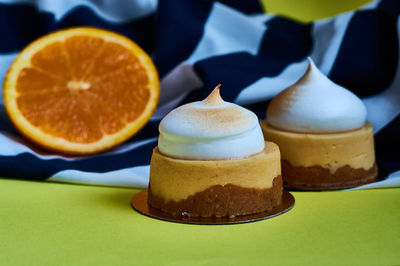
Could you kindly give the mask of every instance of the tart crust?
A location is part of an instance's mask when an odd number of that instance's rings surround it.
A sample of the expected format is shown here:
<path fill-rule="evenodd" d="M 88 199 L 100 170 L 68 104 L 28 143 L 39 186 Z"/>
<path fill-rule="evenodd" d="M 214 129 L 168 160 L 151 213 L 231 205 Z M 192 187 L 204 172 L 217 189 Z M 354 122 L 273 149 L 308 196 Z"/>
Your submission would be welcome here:
<path fill-rule="evenodd" d="M 268 211 L 281 204 L 282 200 L 282 179 L 280 175 L 274 178 L 272 187 L 268 189 L 245 188 L 231 184 L 225 185 L 216 185 L 190 196 L 186 199 L 177 202 L 173 201 L 165 202 L 162 198 L 158 197 L 151 193 L 151 187 L 149 187 L 149 204 L 153 207 L 176 216 L 201 217 L 234 217 L 240 215 L 245 215 Z"/>
<path fill-rule="evenodd" d="M 278 146 L 271 142 L 265 142 L 265 149 L 261 152 L 245 158 L 218 160 L 191 160 L 172 158 L 161 153 L 157 147 L 154 149 L 150 165 L 149 202 L 151 206 L 176 215 L 182 215 L 208 217 L 218 217 L 250 214 L 264 211 L 281 204 L 282 188 L 280 154 Z"/>
<path fill-rule="evenodd" d="M 358 129 L 350 131 L 335 133 L 322 133 L 324 134 L 290 132 L 272 127 L 265 121 L 261 121 L 261 126 L 265 139 L 277 143 L 281 151 L 282 169 L 282 175 L 284 187 L 306 189 L 334 189 L 352 187 L 371 182 L 376 180 L 378 173 L 375 158 L 373 131 L 372 125 L 368 122 L 362 127 Z"/>
<path fill-rule="evenodd" d="M 352 168 L 347 165 L 340 168 L 333 173 L 330 172 L 329 169 L 323 168 L 319 166 L 305 167 L 294 167 L 287 160 L 282 160 L 282 175 L 285 177 L 283 186 L 287 188 L 308 189 L 314 190 L 325 189 L 334 189 L 347 188 L 361 185 L 376 181 L 378 175 L 378 171 L 376 163 L 368 170 L 361 168 L 356 169 Z"/>

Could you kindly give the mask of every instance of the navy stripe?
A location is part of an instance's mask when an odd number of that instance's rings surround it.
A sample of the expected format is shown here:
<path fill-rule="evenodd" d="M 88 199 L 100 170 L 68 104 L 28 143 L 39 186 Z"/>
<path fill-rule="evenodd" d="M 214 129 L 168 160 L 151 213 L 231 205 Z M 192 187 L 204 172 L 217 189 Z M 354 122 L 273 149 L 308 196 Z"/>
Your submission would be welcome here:
<path fill-rule="evenodd" d="M 247 1 L 239 0 L 221 0 L 217 1 L 220 2 L 231 7 L 240 11 L 243 13 L 248 14 L 262 13 L 263 11 L 263 9 L 259 1 L 257 0 L 245 0 Z"/>
<path fill-rule="evenodd" d="M 149 164 L 153 148 L 157 145 L 155 141 L 135 149 L 122 154 L 108 155 L 92 157 L 88 157 L 84 159 L 73 161 L 67 161 L 60 159 L 43 160 L 31 154 L 25 153 L 12 157 L 0 156 L 0 170 L 1 176 L 7 177 L 28 179 L 35 180 L 43 180 L 60 171 L 71 169 L 83 171 L 101 173 L 120 169 Z"/>
<path fill-rule="evenodd" d="M 159 123 L 161 121 L 149 121 L 138 133 L 128 140 L 128 142 L 133 142 L 147 139 L 155 137 L 158 137 L 159 133 L 158 129 Z"/>
<path fill-rule="evenodd" d="M 396 16 L 400 15 L 400 1 L 396 0 L 384 0 L 379 3 L 378 8 L 380 10 L 382 10 L 392 15 Z"/>
<path fill-rule="evenodd" d="M 245 52 L 237 53 L 207 58 L 198 62 L 194 65 L 196 72 L 204 82 L 204 87 L 200 90 L 193 91 L 186 99 L 185 102 L 202 99 L 208 95 L 217 84 L 222 83 L 221 93 L 225 100 L 229 101 L 233 101 L 243 89 L 263 77 L 272 77 L 278 75 L 290 64 L 302 60 L 308 55 L 312 48 L 311 32 L 312 28 L 312 24 L 302 24 L 290 21 L 280 18 L 276 18 L 268 22 L 268 29 L 263 37 L 258 54 L 255 56 Z"/>
<path fill-rule="evenodd" d="M 213 5 L 213 1 L 204 1 L 196 0 L 190 1 L 171 0 L 167 1 L 159 1 L 159 10 L 157 18 L 157 41 L 155 62 L 161 77 L 162 77 L 180 63 L 190 56 L 196 47 L 202 36 L 204 31 L 204 25 L 207 19 Z M 262 13 L 262 8 L 258 1 L 254 0 L 247 1 L 233 0 L 218 1 L 246 13 Z"/>
<path fill-rule="evenodd" d="M 81 6 L 74 9 L 64 16 L 61 21 L 57 22 L 54 18 L 53 14 L 46 12 L 38 12 L 34 6 L 23 4 L 8 5 L 0 4 L 0 36 L 2 36 L 0 43 L 0 53 L 6 53 L 20 50 L 28 44 L 37 38 L 52 31 L 65 28 L 77 26 L 92 26 L 111 30 L 123 34 L 136 42 L 145 50 L 150 54 L 154 49 L 154 16 L 151 15 L 141 19 L 121 24 L 110 24 L 100 19 L 90 8 Z"/>
<path fill-rule="evenodd" d="M 271 100 L 265 100 L 267 101 L 262 101 L 255 103 L 247 105 L 244 107 L 250 110 L 255 113 L 260 120 L 264 120 L 266 117 L 266 112 L 268 105 L 269 104 Z"/>
<path fill-rule="evenodd" d="M 400 113 L 395 119 L 391 121 L 389 125 L 384 128 L 375 135 L 375 147 L 377 162 L 391 172 L 395 171 L 400 170 L 400 158 L 399 154 L 400 142 Z"/>
<path fill-rule="evenodd" d="M 364 11 L 356 13 L 349 23 L 347 30 L 336 59 L 329 76 L 335 82 L 351 90 L 361 97 L 369 96 L 378 93 L 392 82 L 396 71 L 398 59 L 398 46 L 397 31 L 396 27 L 397 23 L 397 18 L 389 15 L 383 11 L 378 10 L 374 11 Z"/>
<path fill-rule="evenodd" d="M 255 57 L 248 53 L 243 52 L 237 53 L 213 57 L 198 62 L 194 65 L 197 74 L 200 76 L 204 83 L 204 87 L 200 90 L 196 90 L 189 95 L 186 101 L 199 100 L 204 99 L 211 91 L 214 87 L 220 83 L 222 84 L 221 90 L 221 94 L 224 99 L 231 102 L 235 99 L 242 89 L 254 82 L 269 72 L 269 74 L 274 75 L 279 74 L 280 70 L 271 65 L 271 68 L 264 68 L 263 66 L 262 59 Z"/>
<path fill-rule="evenodd" d="M 6 111 L 1 110 L 2 107 L 0 107 L 0 131 L 5 131 L 12 134 L 17 134 L 17 132 L 7 116 L 5 112 Z"/>
<path fill-rule="evenodd" d="M 203 26 L 207 18 L 212 6 L 212 1 L 189 1 L 171 0 L 169 1 L 159 1 L 159 11 L 157 18 L 157 24 L 158 26 L 156 34 L 157 38 L 155 62 L 161 77 L 162 77 L 175 66 L 190 56 L 200 39 L 204 30 Z"/>
<path fill-rule="evenodd" d="M 258 56 L 265 57 L 269 60 L 274 60 L 270 64 L 274 64 L 276 67 L 281 68 L 281 72 L 288 64 L 304 59 L 310 52 L 312 48 L 312 38 L 311 34 L 312 30 L 312 24 L 302 24 L 286 19 L 277 17 L 268 21 L 267 23 L 268 29 L 265 34 L 262 42 Z"/>

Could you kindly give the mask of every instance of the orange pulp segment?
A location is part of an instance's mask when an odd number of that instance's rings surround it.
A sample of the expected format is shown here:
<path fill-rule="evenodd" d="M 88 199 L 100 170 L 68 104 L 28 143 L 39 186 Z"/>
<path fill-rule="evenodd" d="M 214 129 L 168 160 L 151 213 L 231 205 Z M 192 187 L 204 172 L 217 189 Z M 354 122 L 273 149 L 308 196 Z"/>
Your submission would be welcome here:
<path fill-rule="evenodd" d="M 19 54 L 10 67 L 4 81 L 3 90 L 4 105 L 12 122 L 21 133 L 40 146 L 63 153 L 76 154 L 90 154 L 106 150 L 126 140 L 142 128 L 150 118 L 156 108 L 159 96 L 159 83 L 157 71 L 150 57 L 134 42 L 119 34 L 95 28 L 80 27 L 55 32 L 38 39 L 29 45 Z"/>

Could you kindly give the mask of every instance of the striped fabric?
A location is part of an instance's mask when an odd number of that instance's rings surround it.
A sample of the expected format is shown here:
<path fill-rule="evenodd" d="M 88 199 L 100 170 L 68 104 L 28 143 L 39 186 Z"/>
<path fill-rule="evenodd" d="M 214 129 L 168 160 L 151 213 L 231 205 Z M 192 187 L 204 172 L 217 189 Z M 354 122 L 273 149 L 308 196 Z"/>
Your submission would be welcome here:
<path fill-rule="evenodd" d="M 153 58 L 160 74 L 162 89 L 159 107 L 149 123 L 135 136 L 115 149 L 99 155 L 84 157 L 65 157 L 34 148 L 17 133 L 6 116 L 2 102 L 0 106 L 0 177 L 116 186 L 147 187 L 150 156 L 157 142 L 159 120 L 170 110 L 180 104 L 203 99 L 219 83 L 223 84 L 221 93 L 225 100 L 234 102 L 253 110 L 260 118 L 264 118 L 269 99 L 296 81 L 304 72 L 307 66 L 306 57 L 310 56 L 323 73 L 337 83 L 349 89 L 362 98 L 368 109 L 368 119 L 375 127 L 376 157 L 385 180 L 365 187 L 400 186 L 400 69 L 399 65 L 400 5 L 399 0 L 385 0 L 373 2 L 357 11 L 345 13 L 330 19 L 320 20 L 310 24 L 303 24 L 281 17 L 264 14 L 258 1 L 188 1 L 172 0 L 166 1 L 142 0 L 94 1 L 0 0 L 0 82 L 8 67 L 19 51 L 30 42 L 42 35 L 55 30 L 73 26 L 88 25 L 112 30 L 124 34 L 142 46 Z"/>

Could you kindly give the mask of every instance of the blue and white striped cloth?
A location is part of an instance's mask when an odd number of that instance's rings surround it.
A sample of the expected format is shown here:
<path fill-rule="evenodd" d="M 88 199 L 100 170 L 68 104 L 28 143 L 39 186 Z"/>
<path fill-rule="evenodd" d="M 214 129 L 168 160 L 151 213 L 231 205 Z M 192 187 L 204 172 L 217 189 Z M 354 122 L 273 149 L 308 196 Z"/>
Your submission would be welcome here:
<path fill-rule="evenodd" d="M 152 148 L 157 144 L 158 122 L 170 110 L 180 104 L 202 99 L 219 83 L 223 84 L 221 93 L 225 100 L 234 102 L 253 110 L 260 118 L 264 118 L 268 101 L 279 92 L 297 80 L 305 71 L 307 64 L 306 57 L 310 56 L 319 68 L 334 81 L 351 90 L 362 98 L 368 109 L 368 119 L 375 128 L 376 153 L 378 164 L 388 177 L 384 180 L 364 187 L 381 187 L 400 186 L 400 42 L 400 2 L 396 0 L 384 0 L 371 3 L 357 11 L 345 13 L 330 19 L 321 20 L 308 24 L 302 24 L 286 18 L 264 14 L 259 1 L 204 1 L 200 0 L 186 1 L 175 0 L 163 1 L 130 0 L 104 1 L 87 0 L 67 1 L 25 0 L 0 0 L 0 82 L 18 52 L 31 41 L 46 33 L 66 27 L 86 25 L 108 29 L 121 33 L 134 40 L 152 56 L 160 74 L 162 89 L 159 106 L 151 121 L 135 136 L 115 149 L 99 155 L 84 157 L 65 157 L 36 148 L 19 135 L 8 120 L 1 99 L 0 110 L 0 177 L 116 186 L 147 187 Z"/>

